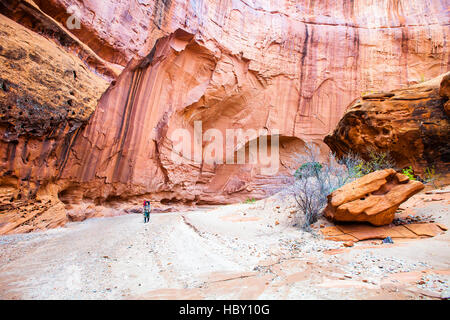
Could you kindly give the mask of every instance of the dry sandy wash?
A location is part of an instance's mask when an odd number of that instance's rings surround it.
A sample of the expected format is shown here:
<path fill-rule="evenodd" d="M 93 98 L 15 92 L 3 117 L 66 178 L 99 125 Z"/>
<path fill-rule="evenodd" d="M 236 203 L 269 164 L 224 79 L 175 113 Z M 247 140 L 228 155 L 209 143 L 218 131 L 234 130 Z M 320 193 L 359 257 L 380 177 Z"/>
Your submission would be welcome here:
<path fill-rule="evenodd" d="M 360 242 L 348 249 L 342 243 L 324 240 L 320 236 L 300 231 L 292 220 L 293 204 L 276 198 L 271 198 L 251 204 L 238 204 L 187 212 L 153 214 L 149 224 L 143 224 L 142 215 L 133 214 L 109 218 L 96 218 L 40 233 L 0 236 L 0 299 L 265 299 L 436 299 L 449 297 L 450 259 L 449 236 L 447 232 L 433 238 L 407 241 L 396 240 L 394 244 L 380 244 L 381 240 Z M 420 216 L 432 216 L 437 222 L 449 225 L 450 193 L 428 195 L 422 192 L 403 204 L 402 208 Z M 317 225 L 330 223 L 320 220 Z"/>

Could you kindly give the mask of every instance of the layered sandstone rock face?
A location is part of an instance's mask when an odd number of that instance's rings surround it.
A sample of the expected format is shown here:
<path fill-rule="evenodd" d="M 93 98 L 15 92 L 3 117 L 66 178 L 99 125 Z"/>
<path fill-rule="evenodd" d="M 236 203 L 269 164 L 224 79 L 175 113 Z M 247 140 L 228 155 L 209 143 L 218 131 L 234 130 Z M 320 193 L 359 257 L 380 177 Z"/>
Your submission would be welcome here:
<path fill-rule="evenodd" d="M 248 70 L 242 60 L 231 55 L 222 53 L 215 47 L 209 47 L 195 40 L 193 35 L 180 29 L 173 34 L 159 40 L 147 58 L 132 61 L 119 78 L 103 97 L 95 114 L 84 132 L 73 146 L 74 157 L 70 157 L 62 177 L 73 184 L 65 194 L 73 200 L 72 190 L 77 196 L 94 199 L 105 199 L 109 196 L 129 196 L 152 192 L 154 197 L 164 199 L 181 199 L 186 201 L 223 202 L 242 200 L 257 193 L 259 166 L 248 163 L 242 164 L 224 164 L 196 162 L 192 153 L 177 163 L 173 155 L 179 153 L 172 148 L 179 142 L 173 138 L 175 130 L 185 128 L 190 136 L 187 143 L 194 146 L 194 121 L 201 121 L 202 131 L 217 130 L 226 138 L 226 129 L 240 128 L 256 130 L 235 148 L 246 148 L 245 141 L 260 141 L 258 129 L 264 129 L 262 134 L 270 137 L 272 129 L 281 127 L 280 122 L 293 122 L 294 113 L 279 114 L 273 106 L 262 107 L 268 100 L 280 98 L 275 96 L 276 88 L 272 85 L 264 86 L 257 74 Z M 289 156 L 302 147 L 304 142 L 292 136 L 287 131 L 280 131 L 281 154 L 282 160 L 289 161 Z M 203 156 L 206 157 L 209 141 L 203 140 Z M 225 145 L 221 144 L 222 154 L 229 152 Z M 259 177 L 271 182 L 269 177 Z M 80 189 L 86 190 L 83 194 L 78 193 Z M 95 148 L 85 148 L 92 144 Z"/>
<path fill-rule="evenodd" d="M 45 38 L 0 14 L 0 154 L 0 233 L 6 233 L 13 230 L 20 232 L 57 226 L 65 223 L 66 219 L 65 207 L 58 199 L 58 188 L 55 184 L 68 158 L 70 148 L 83 126 L 95 109 L 99 98 L 107 88 L 110 81 L 106 75 L 102 77 L 88 68 L 83 60 L 65 50 L 62 42 L 64 38 Z M 55 22 L 42 31 L 54 30 L 59 27 Z M 46 23 L 51 23 L 51 18 L 47 17 Z M 60 36 L 64 35 L 64 30 L 60 29 Z M 37 8 L 35 14 L 41 14 Z M 96 55 L 91 51 L 91 57 Z"/>
<path fill-rule="evenodd" d="M 331 220 L 345 222 L 368 222 L 377 226 L 386 225 L 391 223 L 400 204 L 424 188 L 424 186 L 421 182 L 409 180 L 406 176 L 395 172 L 393 169 L 385 169 L 368 174 L 338 189 L 328 196 L 328 204 L 324 211 L 324 215 Z"/>
<path fill-rule="evenodd" d="M 69 111 L 61 119 L 62 123 L 77 122 L 70 135 L 65 135 L 58 124 L 50 125 L 52 136 L 41 130 L 37 135 L 19 134 L 15 142 L 6 142 L 2 148 L 3 164 L 1 174 L 12 181 L 4 184 L 11 192 L 12 203 L 17 203 L 20 183 L 28 166 L 21 161 L 23 147 L 8 151 L 26 142 L 38 151 L 29 178 L 34 193 L 51 194 L 69 205 L 92 199 L 96 203 L 129 199 L 141 195 L 163 200 L 221 203 L 237 201 L 252 197 L 263 197 L 271 187 L 280 184 L 280 178 L 262 173 L 264 165 L 248 163 L 238 165 L 203 162 L 180 157 L 181 162 L 173 161 L 172 152 L 175 145 L 173 134 L 180 127 L 193 133 L 195 121 L 202 121 L 203 132 L 213 128 L 223 133 L 227 129 L 252 129 L 256 131 L 228 151 L 233 154 L 255 142 L 279 138 L 281 149 L 279 159 L 280 173 L 293 167 L 291 154 L 302 149 L 305 140 L 317 142 L 326 152 L 322 139 L 338 122 L 349 103 L 363 92 L 390 89 L 436 76 L 448 71 L 448 11 L 440 1 L 331 1 L 327 2 L 275 0 L 270 1 L 214 0 L 195 1 L 173 0 L 144 1 L 114 0 L 101 1 L 45 0 L 25 1 L 1 0 L 1 12 L 27 29 L 27 36 L 37 40 L 27 40 L 26 52 L 40 51 L 52 46 L 59 50 L 58 59 L 68 59 L 75 65 L 80 64 L 80 70 L 57 64 L 39 67 L 34 75 L 26 71 L 14 71 L 11 76 L 40 83 L 49 73 L 55 81 L 47 87 L 46 99 L 58 101 L 55 107 Z M 66 79 L 66 70 L 75 70 L 76 79 Z M 79 28 L 69 29 L 68 19 L 79 22 Z M 213 141 L 203 141 L 203 156 Z M 97 105 L 97 100 L 111 81 L 111 85 Z M 37 44 L 50 41 L 43 49 Z M 2 65 L 12 63 L 9 57 Z M 48 140 L 59 142 L 53 146 Z M 76 90 L 65 90 L 68 85 Z"/>
<path fill-rule="evenodd" d="M 384 152 L 389 151 L 399 168 L 412 165 L 416 172 L 422 172 L 428 168 L 433 168 L 440 173 L 447 173 L 450 167 L 450 125 L 448 108 L 450 92 L 450 73 L 426 82 L 403 89 L 364 95 L 348 109 L 332 134 L 326 136 L 324 140 L 327 145 L 340 156 L 352 151 L 366 158 L 371 151 Z"/>
<path fill-rule="evenodd" d="M 194 7 L 186 2 L 157 2 L 153 5 L 137 7 L 118 6 L 116 10 L 123 17 L 135 11 L 139 22 L 144 11 L 156 23 L 147 29 L 148 39 L 139 42 L 143 48 L 126 68 L 116 85 L 109 90 L 98 106 L 98 112 L 73 148 L 76 157 L 71 158 L 62 178 L 76 183 L 67 191 L 68 198 L 80 200 L 86 198 L 103 199 L 149 193 L 156 199 L 222 203 L 264 196 L 269 185 L 279 184 L 281 179 L 261 174 L 260 165 L 213 165 L 193 163 L 192 159 L 185 159 L 181 165 L 174 163 L 171 154 L 176 143 L 170 136 L 178 128 L 187 128 L 192 134 L 194 121 L 202 121 L 203 130 L 216 129 L 223 133 L 228 128 L 263 129 L 262 135 L 272 136 L 275 129 L 279 130 L 281 144 L 280 159 L 280 172 L 293 166 L 290 156 L 303 148 L 305 139 L 319 142 L 337 123 L 347 104 L 362 92 L 375 88 L 385 89 L 390 85 L 399 86 L 447 71 L 448 52 L 444 38 L 448 32 L 445 22 L 449 16 L 437 1 L 427 8 L 423 3 L 388 2 L 375 5 L 361 2 L 350 5 L 346 2 L 323 5 L 308 3 L 294 5 L 282 1 L 269 5 L 260 1 L 251 5 L 244 2 L 205 2 Z M 152 56 L 144 68 L 135 66 L 142 65 L 144 52 Z M 430 21 L 416 13 L 422 10 L 434 16 Z M 99 30 L 112 27 L 97 21 Z M 169 35 L 150 48 L 161 34 Z M 258 140 L 260 136 L 255 135 L 246 140 Z M 124 39 L 124 34 L 116 34 L 117 39 Z M 203 142 L 204 150 L 208 148 L 208 142 Z M 111 123 L 107 129 L 103 123 Z"/>

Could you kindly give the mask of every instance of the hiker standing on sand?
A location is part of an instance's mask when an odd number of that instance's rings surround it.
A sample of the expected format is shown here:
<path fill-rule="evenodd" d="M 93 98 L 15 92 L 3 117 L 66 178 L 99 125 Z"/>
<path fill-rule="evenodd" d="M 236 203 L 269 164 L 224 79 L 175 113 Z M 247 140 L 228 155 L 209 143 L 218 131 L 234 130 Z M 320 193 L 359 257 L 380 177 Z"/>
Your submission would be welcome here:
<path fill-rule="evenodd" d="M 149 221 L 150 212 L 151 210 L 150 201 L 144 201 L 144 223 L 150 222 Z"/>

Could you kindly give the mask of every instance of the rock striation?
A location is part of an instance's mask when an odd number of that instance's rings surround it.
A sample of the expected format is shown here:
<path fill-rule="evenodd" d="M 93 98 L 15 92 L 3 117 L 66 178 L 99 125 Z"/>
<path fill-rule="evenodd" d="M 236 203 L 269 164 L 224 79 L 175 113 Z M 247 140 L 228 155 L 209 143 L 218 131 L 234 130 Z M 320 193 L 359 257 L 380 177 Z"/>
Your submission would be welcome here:
<path fill-rule="evenodd" d="M 328 196 L 328 204 L 324 211 L 324 215 L 328 218 L 334 221 L 349 222 L 368 222 L 376 226 L 387 225 L 391 223 L 400 204 L 424 188 L 422 182 L 410 180 L 405 176 L 392 169 L 385 169 L 368 174 L 338 189 Z"/>
<path fill-rule="evenodd" d="M 450 72 L 429 81 L 402 89 L 365 95 L 350 106 L 332 134 L 325 137 L 324 141 L 337 155 L 341 156 L 351 151 L 366 157 L 372 151 L 388 151 L 399 168 L 412 165 L 416 172 L 422 172 L 427 168 L 435 168 L 436 172 L 444 173 L 448 172 L 450 165 L 450 123 L 449 118 Z"/>

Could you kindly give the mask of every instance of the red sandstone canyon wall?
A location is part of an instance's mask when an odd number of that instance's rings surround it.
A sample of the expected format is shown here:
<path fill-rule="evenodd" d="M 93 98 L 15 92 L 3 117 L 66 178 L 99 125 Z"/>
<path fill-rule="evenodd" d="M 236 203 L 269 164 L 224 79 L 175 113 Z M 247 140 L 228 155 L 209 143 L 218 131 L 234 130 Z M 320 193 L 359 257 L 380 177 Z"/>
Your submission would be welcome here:
<path fill-rule="evenodd" d="M 61 122 L 77 120 L 77 134 L 56 136 L 41 130 L 36 135 L 15 130 L 17 138 L 13 141 L 6 139 L 16 120 L 0 123 L 3 131 L 0 173 L 8 192 L 4 208 L 21 207 L 17 200 L 27 166 L 23 160 L 24 144 L 32 142 L 37 160 L 31 163 L 34 171 L 28 179 L 34 187 L 30 195 L 21 195 L 22 199 L 51 192 L 53 200 L 74 203 L 87 199 L 99 202 L 145 195 L 160 199 L 216 203 L 223 203 L 264 196 L 269 188 L 280 183 L 279 177 L 261 174 L 261 165 L 198 164 L 186 159 L 180 164 L 174 163 L 170 156 L 175 143 L 170 136 L 179 127 L 193 131 L 193 122 L 201 119 L 204 130 L 217 129 L 222 132 L 228 128 L 254 129 L 270 137 L 279 129 L 281 172 L 291 165 L 291 155 L 308 141 L 314 141 L 327 151 L 322 139 L 336 126 L 348 105 L 362 94 L 377 90 L 391 90 L 432 78 L 449 70 L 449 5 L 444 1 L 368 1 L 210 0 L 136 0 L 80 1 L 70 0 L 22 1 L 0 0 L 3 23 L 26 31 L 27 36 L 41 39 L 28 41 L 29 46 L 16 45 L 27 53 L 43 50 L 36 45 L 47 40 L 60 52 L 54 57 L 80 63 L 76 84 L 64 79 L 67 66 L 57 64 L 35 70 L 32 79 L 37 83 L 49 74 L 55 77 L 56 85 L 43 85 L 42 91 L 47 100 L 72 101 Z M 1 75 L 5 82 L 30 77 L 29 69 L 13 69 Z M 69 7 L 79 13 L 80 28 L 68 30 Z M 69 98 L 64 88 L 68 84 L 77 89 L 78 99 Z M 1 53 L 2 66 L 11 64 L 13 57 Z M 47 153 L 49 136 L 58 147 Z M 9 39 L 18 36 L 3 33 L 1 45 Z M 2 106 L 10 104 L 7 94 L 0 97 Z M 14 113 L 5 108 L 1 116 L 10 117 Z M 46 121 L 53 117 L 48 113 L 41 113 Z M 58 165 L 48 165 L 49 159 L 55 159 Z M 55 107 L 59 110 L 64 103 L 57 101 Z M 247 140 L 258 140 L 262 137 L 254 136 Z M 38 94 L 29 88 L 31 97 Z"/>
<path fill-rule="evenodd" d="M 274 129 L 280 130 L 282 169 L 289 166 L 289 155 L 300 149 L 306 140 L 320 141 L 336 125 L 350 102 L 364 92 L 399 87 L 438 75 L 448 70 L 448 10 L 440 3 L 388 1 L 382 2 L 307 2 L 295 4 L 285 1 L 260 2 L 230 1 L 157 2 L 152 6 L 120 8 L 120 12 L 147 12 L 153 23 L 146 31 L 149 36 L 141 44 L 145 50 L 136 51 L 135 58 L 127 67 L 115 86 L 111 88 L 99 104 L 97 113 L 74 147 L 77 156 L 66 168 L 64 178 L 79 183 L 73 190 L 86 188 L 84 195 L 102 199 L 112 196 L 151 193 L 155 197 L 190 201 L 227 202 L 264 196 L 267 185 L 281 183 L 277 178 L 261 175 L 258 165 L 199 165 L 187 160 L 180 166 L 171 162 L 170 155 L 174 142 L 170 140 L 170 133 L 180 127 L 193 129 L 193 120 L 202 120 L 204 130 L 215 128 L 223 132 L 228 128 L 264 129 L 269 137 Z M 156 46 L 157 56 L 149 67 L 135 71 L 136 66 L 161 34 L 167 34 L 165 49 L 161 50 Z M 111 123 L 111 128 L 123 128 L 117 131 L 105 128 L 104 123 Z M 117 39 L 123 39 L 123 34 L 117 34 Z M 96 145 L 93 151 L 88 145 Z"/>

